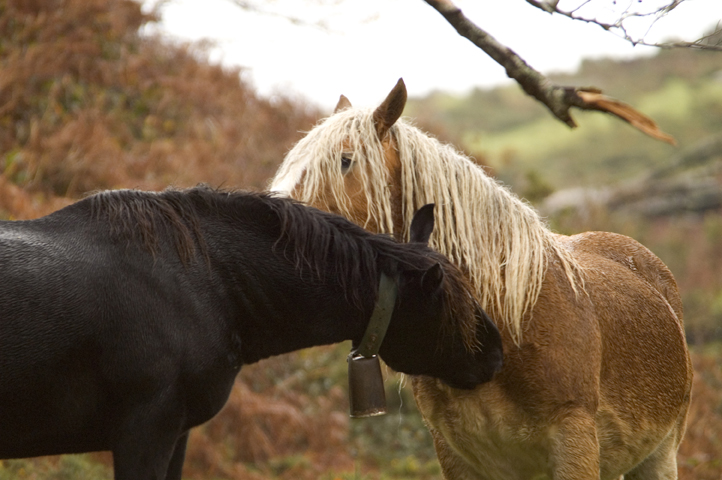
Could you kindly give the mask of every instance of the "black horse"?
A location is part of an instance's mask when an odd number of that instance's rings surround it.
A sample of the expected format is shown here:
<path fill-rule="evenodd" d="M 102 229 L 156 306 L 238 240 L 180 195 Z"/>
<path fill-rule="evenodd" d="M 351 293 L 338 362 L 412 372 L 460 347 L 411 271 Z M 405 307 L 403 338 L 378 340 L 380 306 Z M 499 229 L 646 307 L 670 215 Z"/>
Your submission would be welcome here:
<path fill-rule="evenodd" d="M 117 480 L 180 479 L 189 429 L 210 419 L 224 406 L 241 365 L 297 349 L 347 340 L 360 341 L 375 303 L 381 273 L 397 280 L 398 294 L 389 329 L 379 353 L 389 366 L 406 374 L 435 376 L 453 387 L 470 389 L 489 380 L 502 364 L 500 334 L 474 300 L 462 274 L 442 256 L 425 246 L 433 226 L 433 212 L 415 223 L 411 244 L 398 243 L 385 236 L 373 235 L 342 218 L 265 194 L 220 191 L 200 187 L 156 193 L 128 190 L 101 192 L 38 220 L 0 222 L 0 459 L 106 450 L 113 452 L 115 475 Z"/>

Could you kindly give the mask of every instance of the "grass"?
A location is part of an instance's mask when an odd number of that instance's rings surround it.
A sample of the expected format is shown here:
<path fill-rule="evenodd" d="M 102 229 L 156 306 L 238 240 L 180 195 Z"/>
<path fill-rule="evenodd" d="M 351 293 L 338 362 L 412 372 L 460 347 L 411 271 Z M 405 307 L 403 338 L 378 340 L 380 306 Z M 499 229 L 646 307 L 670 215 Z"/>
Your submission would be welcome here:
<path fill-rule="evenodd" d="M 55 457 L 44 457 L 36 459 L 0 460 L 0 480 L 109 480 L 113 478 L 112 470 L 107 466 L 99 462 L 90 455 L 66 455 Z"/>

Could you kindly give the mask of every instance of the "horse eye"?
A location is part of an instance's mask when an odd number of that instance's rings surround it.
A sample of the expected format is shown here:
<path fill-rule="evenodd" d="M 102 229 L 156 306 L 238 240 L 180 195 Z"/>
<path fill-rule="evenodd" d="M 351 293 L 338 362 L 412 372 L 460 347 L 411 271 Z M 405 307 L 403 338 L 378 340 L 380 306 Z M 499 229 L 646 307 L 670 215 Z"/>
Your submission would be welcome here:
<path fill-rule="evenodd" d="M 348 171 L 352 163 L 352 159 L 350 154 L 343 154 L 341 158 L 341 164 L 342 172 L 345 173 Z"/>

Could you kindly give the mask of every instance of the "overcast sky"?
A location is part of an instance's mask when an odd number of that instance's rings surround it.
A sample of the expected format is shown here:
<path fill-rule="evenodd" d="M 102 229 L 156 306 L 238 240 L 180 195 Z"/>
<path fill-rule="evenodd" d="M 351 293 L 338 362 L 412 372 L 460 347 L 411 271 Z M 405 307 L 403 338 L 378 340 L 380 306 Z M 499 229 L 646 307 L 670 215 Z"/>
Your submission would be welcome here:
<path fill-rule="evenodd" d="M 185 40 L 212 39 L 217 45 L 212 51 L 212 60 L 246 67 L 244 75 L 264 96 L 279 92 L 301 96 L 327 109 L 332 108 L 342 93 L 358 106 L 373 106 L 383 99 L 399 77 L 403 77 L 411 95 L 422 95 L 435 90 L 463 92 L 477 86 L 490 86 L 509 81 L 501 68 L 467 40 L 459 36 L 437 12 L 420 0 L 337 0 L 334 5 L 310 6 L 304 2 L 269 2 L 272 7 L 284 6 L 284 12 L 311 20 L 321 18 L 328 24 L 328 29 L 295 25 L 286 19 L 244 11 L 227 0 L 168 0 L 162 8 L 161 33 Z M 574 70 L 585 57 L 613 56 L 618 57 L 651 54 L 652 48 L 635 47 L 596 26 L 548 14 L 530 6 L 523 0 L 456 0 L 457 4 L 472 21 L 521 55 L 530 65 L 544 73 Z M 672 36 L 691 40 L 715 25 L 722 17 L 722 0 L 689 0 L 656 25 L 647 38 L 655 41 Z M 658 0 L 644 0 L 649 4 Z"/>

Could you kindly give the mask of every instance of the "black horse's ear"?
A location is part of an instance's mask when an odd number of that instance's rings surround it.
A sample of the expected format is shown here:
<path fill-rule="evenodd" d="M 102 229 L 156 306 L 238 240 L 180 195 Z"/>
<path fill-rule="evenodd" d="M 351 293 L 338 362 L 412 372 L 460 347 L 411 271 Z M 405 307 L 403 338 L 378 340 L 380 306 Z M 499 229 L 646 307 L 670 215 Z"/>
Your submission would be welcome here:
<path fill-rule="evenodd" d="M 336 106 L 333 113 L 337 113 L 341 111 L 352 107 L 352 105 L 348 98 L 343 95 L 340 95 L 340 97 Z"/>
<path fill-rule="evenodd" d="M 434 215 L 434 210 L 435 204 L 431 203 L 422 207 L 414 214 L 410 228 L 410 242 L 428 244 L 429 239 L 433 231 L 435 222 Z"/>
<path fill-rule="evenodd" d="M 396 85 L 377 109 L 373 112 L 373 118 L 377 133 L 380 140 L 384 139 L 388 131 L 401 116 L 407 100 L 407 91 L 403 79 L 399 79 Z"/>
<path fill-rule="evenodd" d="M 422 291 L 429 296 L 434 296 L 442 287 L 444 277 L 444 273 L 442 267 L 439 263 L 436 263 L 424 272 L 421 278 Z"/>

